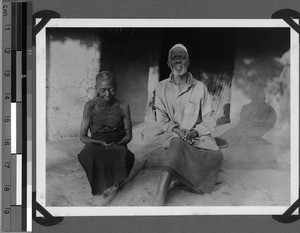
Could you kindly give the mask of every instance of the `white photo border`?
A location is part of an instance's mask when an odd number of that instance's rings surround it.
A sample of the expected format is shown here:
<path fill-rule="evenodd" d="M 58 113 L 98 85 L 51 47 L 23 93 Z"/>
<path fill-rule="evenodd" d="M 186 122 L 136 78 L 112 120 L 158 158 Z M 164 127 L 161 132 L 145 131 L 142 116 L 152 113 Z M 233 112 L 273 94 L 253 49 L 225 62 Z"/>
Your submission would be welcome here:
<path fill-rule="evenodd" d="M 290 80 L 291 80 L 290 105 L 291 112 L 290 121 L 291 129 L 290 133 L 291 143 L 290 170 L 291 188 L 290 205 L 292 205 L 299 197 L 299 91 L 299 34 L 289 26 L 284 20 L 278 19 L 157 19 L 91 19 L 85 18 L 69 19 L 51 19 L 47 24 L 36 36 L 36 124 L 36 201 L 54 216 L 143 216 L 166 215 L 282 215 L 290 206 L 195 206 L 157 207 L 149 206 L 129 207 L 125 206 L 117 207 L 90 207 L 86 206 L 72 207 L 58 207 L 46 206 L 46 28 L 122 28 L 132 28 L 136 27 L 151 28 L 164 28 L 168 27 L 175 28 L 271 28 L 290 28 L 290 47 L 291 51 L 290 55 L 291 59 L 290 63 L 291 67 Z M 299 214 L 297 210 L 294 214 Z"/>

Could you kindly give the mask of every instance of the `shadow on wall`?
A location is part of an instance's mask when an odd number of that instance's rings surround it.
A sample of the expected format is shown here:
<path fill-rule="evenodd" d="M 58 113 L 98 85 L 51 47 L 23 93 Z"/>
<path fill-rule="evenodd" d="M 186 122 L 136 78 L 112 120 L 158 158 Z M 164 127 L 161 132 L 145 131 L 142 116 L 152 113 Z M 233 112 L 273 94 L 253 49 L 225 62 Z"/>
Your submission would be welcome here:
<path fill-rule="evenodd" d="M 234 127 L 225 132 L 222 136 L 228 141 L 231 146 L 242 145 L 266 144 L 267 145 L 272 143 L 262 137 L 274 127 L 276 120 L 276 113 L 274 109 L 270 105 L 266 104 L 265 99 L 266 97 L 263 86 L 256 84 L 250 87 L 250 91 L 251 103 L 244 105 L 240 113 L 240 122 Z"/>
<path fill-rule="evenodd" d="M 290 122 L 289 118 L 290 114 L 289 101 L 290 99 L 289 50 L 279 58 L 269 55 L 268 57 L 252 59 L 239 59 L 234 81 L 232 95 L 232 106 L 236 108 L 231 112 L 231 116 L 235 125 L 220 136 L 229 142 L 229 148 L 224 151 L 224 157 L 227 162 L 231 164 L 243 163 L 248 164 L 251 169 L 263 167 L 266 168 L 289 165 L 290 153 Z"/>

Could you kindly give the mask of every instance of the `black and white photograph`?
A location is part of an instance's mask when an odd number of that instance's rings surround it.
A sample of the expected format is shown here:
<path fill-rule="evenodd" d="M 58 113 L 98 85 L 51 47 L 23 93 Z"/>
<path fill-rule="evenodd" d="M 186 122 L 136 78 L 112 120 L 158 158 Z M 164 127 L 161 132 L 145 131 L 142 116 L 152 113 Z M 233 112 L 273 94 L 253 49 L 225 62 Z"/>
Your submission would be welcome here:
<path fill-rule="evenodd" d="M 109 216 L 144 215 L 240 215 L 281 214 L 299 198 L 299 162 L 298 158 L 299 136 L 299 35 L 280 19 L 242 19 L 51 19 L 36 37 L 36 181 L 37 201 L 54 216 L 82 216 L 105 215 Z"/>

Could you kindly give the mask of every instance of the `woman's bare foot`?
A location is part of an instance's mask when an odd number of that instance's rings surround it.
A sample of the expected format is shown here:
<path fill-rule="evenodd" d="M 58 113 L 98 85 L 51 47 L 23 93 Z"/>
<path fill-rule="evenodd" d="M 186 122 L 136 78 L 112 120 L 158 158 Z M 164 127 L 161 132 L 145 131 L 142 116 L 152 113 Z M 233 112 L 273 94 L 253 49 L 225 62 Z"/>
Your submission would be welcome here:
<path fill-rule="evenodd" d="M 103 191 L 101 195 L 97 195 L 93 196 L 93 205 L 101 206 L 105 206 L 109 204 L 109 203 L 114 197 L 117 191 L 118 186 L 113 186 Z"/>
<path fill-rule="evenodd" d="M 103 190 L 102 195 L 105 199 L 106 198 L 115 192 L 117 188 L 117 186 L 114 186 L 110 187 L 104 191 Z"/>

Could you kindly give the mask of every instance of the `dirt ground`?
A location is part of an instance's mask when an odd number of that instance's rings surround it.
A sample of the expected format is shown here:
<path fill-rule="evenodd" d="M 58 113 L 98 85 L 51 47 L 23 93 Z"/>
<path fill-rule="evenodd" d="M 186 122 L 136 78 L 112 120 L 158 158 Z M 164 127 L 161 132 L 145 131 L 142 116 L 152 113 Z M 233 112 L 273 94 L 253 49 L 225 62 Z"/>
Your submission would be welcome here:
<path fill-rule="evenodd" d="M 289 172 L 284 170 L 262 169 L 264 170 L 230 169 L 224 169 L 220 174 L 224 182 L 216 187 L 211 195 L 205 194 L 203 196 L 191 193 L 183 189 L 175 187 L 171 189 L 166 205 L 175 206 L 250 206 L 272 206 L 289 205 L 289 191 L 290 187 L 288 182 Z M 97 205 L 97 201 L 93 197 L 85 173 L 77 161 L 68 162 L 52 167 L 47 170 L 47 205 L 54 206 L 90 206 Z M 135 179 L 116 195 L 110 204 L 112 206 L 146 206 L 151 205 L 154 197 L 160 174 L 160 169 L 147 168 L 141 171 Z"/>
<path fill-rule="evenodd" d="M 282 154 L 289 154 L 288 149 L 262 143 L 258 145 L 251 145 L 251 149 L 247 145 L 236 147 L 230 147 L 223 150 L 224 160 L 222 170 L 219 174 L 219 181 L 223 182 L 216 186 L 211 194 L 198 195 L 178 187 L 171 187 L 166 204 L 168 206 L 286 206 L 290 205 L 290 171 L 288 163 L 282 162 Z M 47 151 L 46 188 L 46 200 L 47 206 L 94 206 L 101 205 L 102 201 L 100 197 L 92 197 L 91 190 L 86 175 L 77 158 L 77 155 L 83 147 L 83 144 L 76 139 L 71 139 L 58 142 L 47 142 Z M 135 155 L 136 159 L 134 169 L 145 158 L 149 159 L 147 167 L 140 172 L 125 188 L 118 192 L 114 199 L 110 202 L 110 206 L 148 206 L 152 203 L 158 183 L 160 174 L 160 166 L 165 155 L 165 150 L 158 144 L 151 140 L 151 134 L 146 132 L 144 127 L 134 132 L 137 136 L 133 139 L 134 143 L 129 144 L 129 148 Z M 240 153 L 240 158 L 234 160 L 233 153 Z M 268 155 L 268 151 L 272 154 L 272 158 Z M 144 142 L 141 146 L 141 140 Z M 262 155 L 263 159 L 257 159 L 261 157 Z M 246 153 L 250 152 L 251 156 Z"/>

